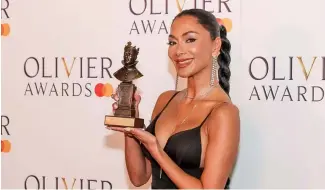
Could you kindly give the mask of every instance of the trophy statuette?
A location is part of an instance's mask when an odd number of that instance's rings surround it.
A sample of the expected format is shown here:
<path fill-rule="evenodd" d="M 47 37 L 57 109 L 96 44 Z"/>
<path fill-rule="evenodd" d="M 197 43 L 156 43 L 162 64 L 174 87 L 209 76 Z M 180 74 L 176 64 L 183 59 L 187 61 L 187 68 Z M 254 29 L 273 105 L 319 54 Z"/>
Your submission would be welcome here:
<path fill-rule="evenodd" d="M 119 98 L 118 102 L 117 100 L 118 107 L 115 111 L 114 116 L 105 115 L 104 125 L 114 126 L 119 127 L 124 127 L 143 128 L 144 124 L 144 120 L 140 118 L 135 118 L 136 114 L 134 94 L 135 94 L 137 87 L 131 82 L 134 80 L 139 78 L 143 76 L 141 72 L 136 68 L 136 64 L 138 63 L 137 58 L 139 52 L 139 48 L 133 47 L 131 42 L 128 42 L 124 49 L 124 59 L 122 60 L 122 64 L 125 65 L 113 74 L 117 79 L 121 81 L 117 88 L 116 92 Z"/>

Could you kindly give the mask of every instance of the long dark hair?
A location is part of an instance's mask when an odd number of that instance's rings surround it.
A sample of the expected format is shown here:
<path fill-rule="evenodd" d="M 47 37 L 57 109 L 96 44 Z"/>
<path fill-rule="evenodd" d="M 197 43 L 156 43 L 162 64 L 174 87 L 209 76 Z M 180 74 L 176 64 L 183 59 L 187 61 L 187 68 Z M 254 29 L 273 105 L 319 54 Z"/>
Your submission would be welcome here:
<path fill-rule="evenodd" d="M 229 67 L 231 60 L 230 54 L 231 46 L 230 42 L 227 38 L 227 33 L 226 29 L 223 25 L 219 25 L 217 21 L 215 16 L 211 13 L 202 9 L 186 9 L 188 10 L 184 10 L 177 15 L 174 19 L 174 20 L 179 17 L 187 15 L 195 17 L 198 21 L 210 34 L 212 40 L 214 40 L 218 37 L 220 37 L 222 42 L 220 53 L 218 57 L 218 61 L 219 67 L 218 73 L 219 83 L 223 90 L 229 95 L 230 88 L 230 84 L 229 82 L 231 74 L 230 68 Z"/>

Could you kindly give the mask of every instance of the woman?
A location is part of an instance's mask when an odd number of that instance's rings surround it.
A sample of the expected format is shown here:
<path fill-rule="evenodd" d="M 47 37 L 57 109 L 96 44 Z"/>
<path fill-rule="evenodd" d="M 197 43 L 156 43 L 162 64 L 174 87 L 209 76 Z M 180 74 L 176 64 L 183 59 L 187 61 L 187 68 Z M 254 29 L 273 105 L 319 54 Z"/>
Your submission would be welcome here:
<path fill-rule="evenodd" d="M 182 91 L 166 91 L 159 96 L 153 111 L 151 124 L 145 129 L 110 127 L 108 128 L 125 133 L 125 156 L 128 174 L 132 183 L 136 186 L 144 185 L 152 177 L 152 189 L 158 189 L 190 188 L 194 189 L 211 188 L 228 188 L 229 179 L 237 154 L 239 142 L 240 122 L 238 108 L 231 103 L 229 96 L 229 84 L 230 72 L 229 68 L 230 58 L 229 53 L 231 45 L 226 36 L 226 30 L 224 26 L 218 24 L 215 17 L 209 12 L 199 9 L 182 10 L 173 21 L 169 38 L 168 55 L 173 62 L 179 76 L 188 79 L 188 88 Z M 140 97 L 136 94 L 135 99 L 140 103 Z M 113 103 L 113 110 L 117 108 L 117 103 Z M 119 98 L 115 96 L 115 101 Z"/>

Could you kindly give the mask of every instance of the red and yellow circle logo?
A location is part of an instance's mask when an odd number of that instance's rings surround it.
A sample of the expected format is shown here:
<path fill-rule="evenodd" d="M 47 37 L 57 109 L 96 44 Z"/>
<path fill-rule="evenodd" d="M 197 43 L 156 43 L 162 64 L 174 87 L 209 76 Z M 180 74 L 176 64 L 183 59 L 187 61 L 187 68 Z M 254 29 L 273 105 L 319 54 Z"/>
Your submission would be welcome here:
<path fill-rule="evenodd" d="M 228 18 L 217 18 L 217 22 L 221 25 L 222 25 L 226 28 L 227 32 L 230 32 L 232 29 L 232 20 Z"/>
<path fill-rule="evenodd" d="M 111 84 L 107 83 L 106 84 L 100 83 L 98 83 L 95 87 L 95 94 L 99 97 L 104 97 L 102 96 L 109 97 L 111 96 L 113 92 L 113 88 Z"/>
<path fill-rule="evenodd" d="M 11 144 L 10 141 L 6 140 L 1 140 L 1 152 L 7 153 L 10 152 L 11 148 Z"/>
<path fill-rule="evenodd" d="M 1 24 L 1 36 L 8 36 L 10 32 L 10 25 L 7 23 L 3 23 L 5 24 Z"/>

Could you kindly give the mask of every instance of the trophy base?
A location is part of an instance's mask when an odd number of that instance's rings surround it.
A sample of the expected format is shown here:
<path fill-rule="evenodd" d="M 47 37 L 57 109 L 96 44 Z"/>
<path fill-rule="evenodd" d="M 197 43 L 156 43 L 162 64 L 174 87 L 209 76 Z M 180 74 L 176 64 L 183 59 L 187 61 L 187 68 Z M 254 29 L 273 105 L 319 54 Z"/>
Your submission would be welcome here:
<path fill-rule="evenodd" d="M 126 128 L 126 127 L 135 128 L 143 128 L 144 126 L 144 119 L 138 118 L 126 117 L 122 117 L 112 116 L 106 115 L 105 118 L 104 125 L 108 126 L 112 126 Z"/>

